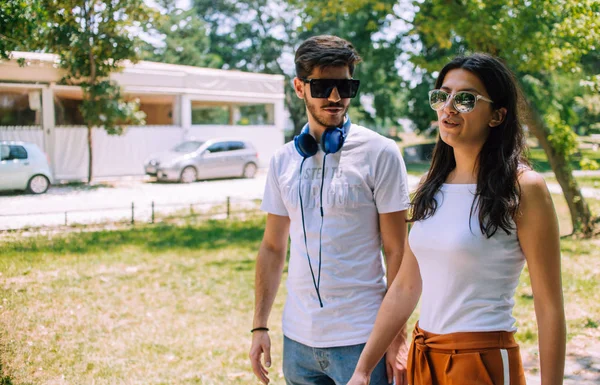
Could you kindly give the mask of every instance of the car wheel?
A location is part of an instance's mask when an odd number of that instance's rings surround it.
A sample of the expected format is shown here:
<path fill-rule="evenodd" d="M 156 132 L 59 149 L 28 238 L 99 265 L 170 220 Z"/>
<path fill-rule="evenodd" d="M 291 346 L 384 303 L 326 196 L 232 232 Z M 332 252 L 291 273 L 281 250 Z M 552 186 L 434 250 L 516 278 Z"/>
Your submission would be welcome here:
<path fill-rule="evenodd" d="M 27 192 L 34 194 L 41 194 L 45 193 L 48 189 L 50 184 L 48 178 L 43 175 L 39 174 L 34 176 L 29 180 L 27 188 Z"/>
<path fill-rule="evenodd" d="M 182 171 L 180 177 L 180 182 L 183 183 L 191 183 L 196 181 L 197 179 L 197 173 L 196 169 L 192 166 L 186 166 Z"/>
<path fill-rule="evenodd" d="M 243 174 L 241 175 L 245 178 L 252 178 L 256 175 L 257 169 L 257 168 L 256 164 L 252 163 L 247 163 L 244 167 Z"/>

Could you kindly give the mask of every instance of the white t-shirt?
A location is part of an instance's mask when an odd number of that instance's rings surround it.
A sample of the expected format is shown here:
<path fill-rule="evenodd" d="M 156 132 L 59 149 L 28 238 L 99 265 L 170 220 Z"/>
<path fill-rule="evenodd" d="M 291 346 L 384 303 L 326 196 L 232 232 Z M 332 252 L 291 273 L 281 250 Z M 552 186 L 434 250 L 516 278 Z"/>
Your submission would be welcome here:
<path fill-rule="evenodd" d="M 480 230 L 477 210 L 470 216 L 476 185 L 470 184 L 444 184 L 435 196 L 438 206 L 434 215 L 424 220 L 416 222 L 410 231 L 409 244 L 418 262 L 423 284 L 419 325 L 423 329 L 429 332 L 440 334 L 459 332 L 515 331 L 513 313 L 514 295 L 525 260 L 515 229 L 508 235 L 500 228 L 489 240 Z"/>
<path fill-rule="evenodd" d="M 366 342 L 371 331 L 386 289 L 385 270 L 381 247 L 378 214 L 406 210 L 409 206 L 408 186 L 405 165 L 397 145 L 392 141 L 364 127 L 352 125 L 341 151 L 326 156 L 323 202 L 324 217 L 321 248 L 322 256 L 320 291 L 324 306 L 320 307 L 310 270 L 306 253 L 298 190 L 301 163 L 303 159 L 296 150 L 293 142 L 289 142 L 277 151 L 271 160 L 261 210 L 277 215 L 290 217 L 290 257 L 287 283 L 288 293 L 283 316 L 283 332 L 288 338 L 312 347 L 330 347 L 354 345 Z M 307 159 L 302 168 L 302 196 L 307 243 L 315 278 L 318 279 L 320 212 L 320 187 L 324 153 L 320 150 L 316 155 Z"/>

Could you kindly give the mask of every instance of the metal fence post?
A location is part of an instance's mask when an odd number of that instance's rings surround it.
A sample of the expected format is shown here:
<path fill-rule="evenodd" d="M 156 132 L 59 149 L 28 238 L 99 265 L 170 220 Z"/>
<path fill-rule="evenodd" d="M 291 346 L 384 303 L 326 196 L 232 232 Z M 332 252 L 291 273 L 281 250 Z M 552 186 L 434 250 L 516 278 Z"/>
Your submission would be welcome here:
<path fill-rule="evenodd" d="M 231 211 L 231 207 L 230 198 L 228 195 L 227 200 L 227 219 L 231 218 L 230 217 Z"/>
<path fill-rule="evenodd" d="M 155 222 L 155 204 L 153 200 L 151 203 L 151 223 L 154 224 Z"/>
<path fill-rule="evenodd" d="M 134 213 L 135 205 L 134 207 L 134 202 L 132 202 L 131 207 L 131 224 L 134 225 L 135 221 Z"/>
<path fill-rule="evenodd" d="M 68 226 L 67 212 L 65 211 L 64 222 L 66 227 L 67 226 Z"/>

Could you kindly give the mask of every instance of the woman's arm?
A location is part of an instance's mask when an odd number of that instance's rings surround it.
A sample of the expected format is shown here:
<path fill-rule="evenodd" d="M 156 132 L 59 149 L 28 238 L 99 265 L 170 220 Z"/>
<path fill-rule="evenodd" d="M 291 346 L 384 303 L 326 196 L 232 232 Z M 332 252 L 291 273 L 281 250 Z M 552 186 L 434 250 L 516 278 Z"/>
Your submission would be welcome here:
<path fill-rule="evenodd" d="M 419 268 L 415 257 L 406 241 L 402 262 L 399 272 L 390 287 L 379 310 L 373 330 L 359 360 L 353 376 L 348 385 L 359 385 L 368 384 L 371 373 L 386 351 L 392 341 L 413 312 L 421 293 L 422 283 Z"/>
<path fill-rule="evenodd" d="M 561 276 L 561 269 L 559 235 L 557 219 L 551 196 L 543 179 L 540 175 L 532 171 L 526 171 L 519 178 L 521 193 L 520 212 L 516 222 L 519 241 L 527 261 L 533 293 L 535 311 L 538 325 L 541 374 L 541 385 L 562 384 L 563 380 L 565 359 L 566 331 Z"/>

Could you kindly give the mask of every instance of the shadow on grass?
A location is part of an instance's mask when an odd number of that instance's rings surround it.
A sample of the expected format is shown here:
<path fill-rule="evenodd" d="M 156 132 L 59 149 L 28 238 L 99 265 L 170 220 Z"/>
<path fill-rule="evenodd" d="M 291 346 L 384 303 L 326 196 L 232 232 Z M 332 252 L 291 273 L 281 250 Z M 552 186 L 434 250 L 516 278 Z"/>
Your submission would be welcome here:
<path fill-rule="evenodd" d="M 74 233 L 47 238 L 41 237 L 23 238 L 18 241 L 10 241 L 0 244 L 3 256 L 10 257 L 10 255 L 27 255 L 28 259 L 34 256 L 42 256 L 46 253 L 59 254 L 84 254 L 109 251 L 118 248 L 129 246 L 137 247 L 152 252 L 161 252 L 165 250 L 183 249 L 190 250 L 200 249 L 207 250 L 213 250 L 231 246 L 236 247 L 248 246 L 258 250 L 259 243 L 262 237 L 265 222 L 263 217 L 244 221 L 218 221 L 212 220 L 196 225 L 179 226 L 175 225 L 150 225 L 122 230 Z"/>
<path fill-rule="evenodd" d="M 207 263 L 207 266 L 226 267 L 231 270 L 240 272 L 243 271 L 250 271 L 254 270 L 255 266 L 255 260 L 247 259 L 249 260 L 233 261 L 228 260 L 224 261 L 218 261 Z"/>
<path fill-rule="evenodd" d="M 564 378 L 573 381 L 577 381 L 577 383 L 586 383 L 584 384 L 592 383 L 596 384 L 600 383 L 600 372 L 598 372 L 596 368 L 600 361 L 600 357 L 583 354 L 571 354 L 573 353 L 567 355 L 566 372 Z"/>

